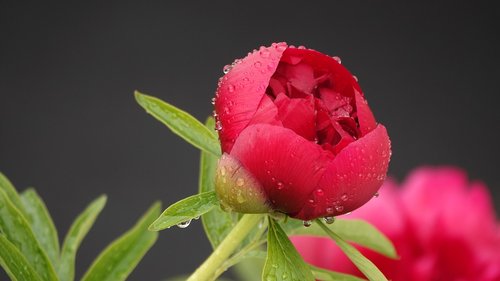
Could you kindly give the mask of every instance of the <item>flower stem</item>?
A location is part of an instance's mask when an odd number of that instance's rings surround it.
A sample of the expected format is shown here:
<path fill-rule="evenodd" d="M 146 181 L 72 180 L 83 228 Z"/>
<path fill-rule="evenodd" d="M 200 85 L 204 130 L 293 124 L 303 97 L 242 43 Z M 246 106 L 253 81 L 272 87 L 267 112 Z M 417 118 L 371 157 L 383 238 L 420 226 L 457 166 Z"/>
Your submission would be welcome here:
<path fill-rule="evenodd" d="M 208 281 L 216 279 L 215 273 L 217 270 L 227 259 L 234 251 L 248 234 L 259 222 L 266 214 L 246 214 L 241 219 L 214 251 L 186 281 Z"/>

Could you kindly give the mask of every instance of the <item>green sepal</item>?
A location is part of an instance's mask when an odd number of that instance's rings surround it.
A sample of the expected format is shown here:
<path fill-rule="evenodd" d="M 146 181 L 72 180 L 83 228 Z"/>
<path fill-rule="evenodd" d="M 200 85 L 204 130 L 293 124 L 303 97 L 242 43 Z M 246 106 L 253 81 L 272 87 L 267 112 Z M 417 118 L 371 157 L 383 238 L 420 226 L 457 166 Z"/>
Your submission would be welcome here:
<path fill-rule="evenodd" d="M 33 267 L 22 253 L 18 249 L 18 248 L 7 239 L 5 235 L 0 234 L 0 264 L 12 281 L 43 281 Z"/>

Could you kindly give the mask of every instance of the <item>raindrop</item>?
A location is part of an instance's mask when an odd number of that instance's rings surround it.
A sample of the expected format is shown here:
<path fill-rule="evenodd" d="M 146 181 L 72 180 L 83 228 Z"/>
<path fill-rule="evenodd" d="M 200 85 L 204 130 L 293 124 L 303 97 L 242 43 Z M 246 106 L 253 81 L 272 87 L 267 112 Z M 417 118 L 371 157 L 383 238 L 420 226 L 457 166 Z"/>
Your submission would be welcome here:
<path fill-rule="evenodd" d="M 277 183 L 277 188 L 278 190 L 282 190 L 284 187 L 284 185 L 281 181 Z"/>
<path fill-rule="evenodd" d="M 275 47 L 277 51 L 282 52 L 286 50 L 287 46 L 287 44 L 283 42 L 281 42 L 277 44 L 276 45 Z"/>
<path fill-rule="evenodd" d="M 229 73 L 230 69 L 231 71 L 232 66 L 230 65 L 225 65 L 223 68 L 223 73 L 225 74 Z"/>
<path fill-rule="evenodd" d="M 191 221 L 192 220 L 188 220 L 183 222 L 182 222 L 176 225 L 180 228 L 186 228 L 190 225 Z"/>
<path fill-rule="evenodd" d="M 222 176 L 225 176 L 226 174 L 226 170 L 225 166 L 222 166 L 220 172 Z"/>
<path fill-rule="evenodd" d="M 305 227 L 309 227 L 313 224 L 312 223 L 310 220 L 307 220 L 303 221 L 304 228 Z"/>
<path fill-rule="evenodd" d="M 242 192 L 238 193 L 236 199 L 239 204 L 240 202 L 240 204 L 245 202 L 246 200 L 246 198 L 240 193 Z"/>
<path fill-rule="evenodd" d="M 273 71 L 275 67 L 275 63 L 271 62 L 267 65 L 267 69 L 270 71 Z"/>
<path fill-rule="evenodd" d="M 328 216 L 324 217 L 324 219 L 325 223 L 330 224 L 334 223 L 335 219 L 333 216 Z"/>
<path fill-rule="evenodd" d="M 374 198 L 378 198 L 379 197 L 379 193 L 377 191 L 373 196 Z"/>
<path fill-rule="evenodd" d="M 344 207 L 340 205 L 336 205 L 338 206 L 335 206 L 335 210 L 338 212 L 342 212 L 344 209 Z"/>
<path fill-rule="evenodd" d="M 301 45 L 296 48 L 300 49 L 306 49 L 306 47 L 302 45 Z"/>
<path fill-rule="evenodd" d="M 227 88 L 230 93 L 234 92 L 235 88 L 234 85 L 228 85 L 228 87 Z"/>
<path fill-rule="evenodd" d="M 320 197 L 324 195 L 324 191 L 322 189 L 318 189 L 316 190 L 315 191 L 315 195 Z"/>
<path fill-rule="evenodd" d="M 326 211 L 328 214 L 333 214 L 334 212 L 334 208 L 332 207 L 328 207 L 327 206 Z"/>
<path fill-rule="evenodd" d="M 341 64 L 341 60 L 340 57 L 336 56 L 331 57 L 340 64 Z"/>
<path fill-rule="evenodd" d="M 359 81 L 358 77 L 354 75 L 353 74 L 353 78 L 357 83 Z"/>
<path fill-rule="evenodd" d="M 222 123 L 219 121 L 217 121 L 215 127 L 216 130 L 218 131 L 222 130 L 223 126 L 222 128 Z"/>
<path fill-rule="evenodd" d="M 262 65 L 263 64 L 259 61 L 258 61 L 254 63 L 254 65 L 256 68 L 260 68 Z"/>
<path fill-rule="evenodd" d="M 216 100 L 215 97 L 211 99 L 211 104 L 214 105 L 215 105 Z"/>
<path fill-rule="evenodd" d="M 345 193 L 341 195 L 341 200 L 343 201 L 347 201 L 348 199 L 348 195 Z"/>

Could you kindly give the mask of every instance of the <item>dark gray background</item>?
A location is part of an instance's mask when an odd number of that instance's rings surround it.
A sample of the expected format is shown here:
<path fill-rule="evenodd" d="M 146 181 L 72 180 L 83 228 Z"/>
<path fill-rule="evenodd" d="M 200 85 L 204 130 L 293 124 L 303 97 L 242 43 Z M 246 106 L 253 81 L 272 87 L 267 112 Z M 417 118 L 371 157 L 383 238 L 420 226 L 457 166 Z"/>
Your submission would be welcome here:
<path fill-rule="evenodd" d="M 500 204 L 499 178 L 497 160 L 499 156 L 499 49 L 499 11 L 494 5 L 475 1 L 461 1 L 419 3 L 368 1 L 227 2 L 183 3 L 131 4 L 119 3 L 55 4 L 44 1 L 36 4 L 2 1 L 0 8 L 0 169 L 21 189 L 34 185 L 45 200 L 60 231 L 65 233 L 71 221 L 86 204 L 101 193 L 109 194 L 108 204 L 82 246 L 78 258 L 77 273 L 81 274 L 96 254 L 110 241 L 132 225 L 137 217 L 155 200 L 162 200 L 165 206 L 197 191 L 198 151 L 175 136 L 136 105 L 132 95 L 135 88 L 157 96 L 190 112 L 202 120 L 213 110 L 210 101 L 224 65 L 258 47 L 278 40 L 305 46 L 342 58 L 343 63 L 357 76 L 378 120 L 387 126 L 393 143 L 393 156 L 389 173 L 401 179 L 414 167 L 424 164 L 453 164 L 465 168 L 473 179 L 480 179 L 487 183 L 495 197 L 497 209 Z M 172 229 L 162 232 L 159 241 L 131 276 L 129 280 L 159 280 L 165 277 L 192 271 L 209 253 L 209 247 L 198 221 L 186 229 Z"/>

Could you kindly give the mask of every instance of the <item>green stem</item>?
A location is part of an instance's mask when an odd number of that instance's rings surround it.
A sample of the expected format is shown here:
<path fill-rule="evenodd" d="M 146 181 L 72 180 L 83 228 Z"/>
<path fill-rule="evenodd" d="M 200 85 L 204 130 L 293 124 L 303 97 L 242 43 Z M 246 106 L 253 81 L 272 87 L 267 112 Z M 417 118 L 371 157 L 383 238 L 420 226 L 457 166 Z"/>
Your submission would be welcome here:
<path fill-rule="evenodd" d="M 215 273 L 220 266 L 221 266 L 240 244 L 242 241 L 248 234 L 261 220 L 266 215 L 262 214 L 246 214 L 241 219 L 214 251 L 204 262 L 186 281 L 208 281 L 216 279 Z"/>

